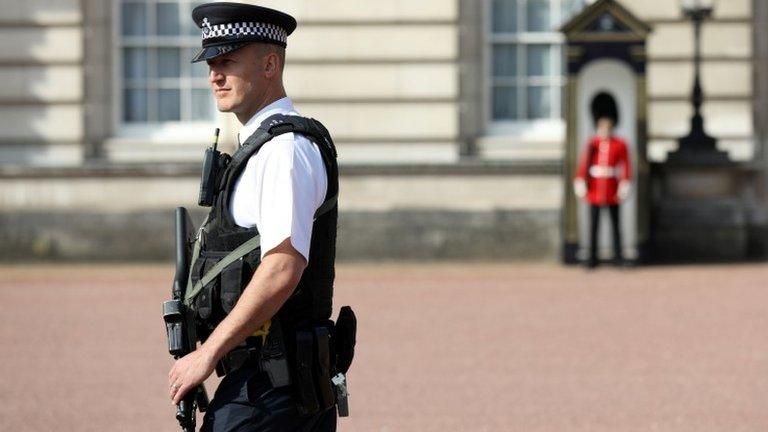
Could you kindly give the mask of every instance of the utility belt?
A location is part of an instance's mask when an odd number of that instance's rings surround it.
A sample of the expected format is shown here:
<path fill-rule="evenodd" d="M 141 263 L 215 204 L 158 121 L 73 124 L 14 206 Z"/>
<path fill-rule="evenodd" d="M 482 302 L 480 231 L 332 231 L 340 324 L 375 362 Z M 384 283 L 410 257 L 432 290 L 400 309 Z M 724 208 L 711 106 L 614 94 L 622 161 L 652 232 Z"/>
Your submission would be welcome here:
<path fill-rule="evenodd" d="M 241 346 L 237 347 L 222 357 L 216 368 L 217 374 L 221 376 L 247 365 L 265 373 L 274 389 L 291 385 L 298 412 L 302 415 L 312 415 L 337 405 L 340 418 L 348 415 L 348 395 L 346 383 L 346 374 L 354 355 L 356 319 L 350 307 L 344 306 L 335 325 L 331 320 L 309 325 L 303 325 L 294 330 L 284 332 L 278 321 L 274 322 L 267 336 L 249 337 Z"/>
<path fill-rule="evenodd" d="M 346 382 L 345 374 L 351 363 L 354 353 L 356 319 L 351 309 L 347 305 L 341 309 L 336 324 L 329 320 L 284 329 L 279 319 L 275 319 L 248 338 L 245 342 L 222 357 L 216 367 L 217 376 L 222 376 L 248 364 L 261 371 L 265 372 L 274 388 L 292 386 L 298 412 L 303 415 L 310 415 L 327 409 L 337 404 L 340 418 L 348 415 Z M 249 263 L 243 258 L 259 246 L 259 236 L 255 236 L 230 253 L 200 251 L 198 245 L 193 252 L 193 264 L 185 300 L 195 311 L 197 319 L 197 333 L 200 340 L 205 340 L 209 333 L 234 306 L 241 293 L 245 272 L 252 273 Z"/>

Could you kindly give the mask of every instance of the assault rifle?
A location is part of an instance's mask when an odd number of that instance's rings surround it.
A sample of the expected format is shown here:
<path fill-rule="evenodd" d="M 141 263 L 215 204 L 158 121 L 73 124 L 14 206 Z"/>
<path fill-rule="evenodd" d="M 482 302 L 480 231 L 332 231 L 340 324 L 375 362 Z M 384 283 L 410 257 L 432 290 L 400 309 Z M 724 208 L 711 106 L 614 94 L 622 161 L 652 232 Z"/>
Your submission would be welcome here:
<path fill-rule="evenodd" d="M 183 207 L 178 207 L 175 212 L 175 240 L 176 270 L 173 282 L 172 293 L 172 300 L 163 302 L 163 316 L 166 326 L 169 352 L 176 360 L 195 350 L 196 346 L 195 324 L 193 318 L 184 303 L 184 297 L 189 275 L 191 255 L 190 249 L 195 239 L 195 231 L 187 210 Z M 189 391 L 180 402 L 177 409 L 176 418 L 184 432 L 194 432 L 196 427 L 196 410 L 205 411 L 208 406 L 208 398 L 204 385 L 200 385 Z"/>

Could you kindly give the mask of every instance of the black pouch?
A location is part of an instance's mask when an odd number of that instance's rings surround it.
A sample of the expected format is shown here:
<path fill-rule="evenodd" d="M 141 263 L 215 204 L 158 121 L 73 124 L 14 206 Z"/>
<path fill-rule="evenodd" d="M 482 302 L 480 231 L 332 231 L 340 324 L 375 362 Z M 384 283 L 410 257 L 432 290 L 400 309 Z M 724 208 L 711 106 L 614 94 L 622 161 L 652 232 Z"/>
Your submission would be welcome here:
<path fill-rule="evenodd" d="M 206 320 L 211 317 L 213 310 L 213 301 L 214 293 L 217 288 L 218 278 L 215 279 L 202 288 L 195 301 L 196 308 L 199 318 Z M 201 257 L 196 261 L 194 270 L 197 277 L 193 279 L 193 283 L 197 283 L 218 261 L 218 259 L 211 257 Z"/>
<path fill-rule="evenodd" d="M 189 276 L 192 284 L 196 284 L 202 278 L 205 261 L 204 257 L 200 256 L 197 260 L 196 259 L 192 265 Z"/>
<path fill-rule="evenodd" d="M 241 294 L 242 290 L 243 262 L 241 258 L 228 265 L 220 274 L 220 287 L 221 307 L 225 314 L 229 314 L 233 309 Z"/>
<path fill-rule="evenodd" d="M 303 326 L 296 334 L 295 358 L 293 364 L 293 379 L 298 411 L 303 415 L 310 415 L 330 408 L 337 402 L 332 378 L 335 368 L 335 359 L 332 342 L 333 324 L 331 320 L 312 326 Z"/>
<path fill-rule="evenodd" d="M 331 379 L 332 364 L 331 363 L 331 334 L 328 327 L 323 326 L 314 328 L 314 335 L 316 347 L 316 356 L 313 371 L 320 409 L 323 410 L 327 409 L 334 405 L 335 401 L 335 394 Z"/>
<path fill-rule="evenodd" d="M 309 331 L 298 331 L 296 334 L 296 347 L 294 365 L 294 385 L 296 396 L 297 409 L 302 416 L 312 415 L 319 412 L 320 408 L 315 389 L 313 374 L 313 366 L 315 354 L 315 346 L 313 333 Z"/>
<path fill-rule="evenodd" d="M 285 342 L 280 321 L 274 320 L 271 325 L 268 335 L 261 349 L 260 356 L 260 367 L 268 376 L 272 387 L 277 388 L 287 386 L 291 384 L 290 372 L 286 355 Z"/>

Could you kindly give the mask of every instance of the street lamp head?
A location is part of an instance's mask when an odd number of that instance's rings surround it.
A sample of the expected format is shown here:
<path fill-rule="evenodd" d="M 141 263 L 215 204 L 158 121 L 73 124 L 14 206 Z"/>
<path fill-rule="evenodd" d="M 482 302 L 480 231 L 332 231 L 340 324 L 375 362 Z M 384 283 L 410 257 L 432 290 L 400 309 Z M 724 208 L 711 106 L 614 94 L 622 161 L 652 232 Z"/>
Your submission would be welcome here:
<path fill-rule="evenodd" d="M 714 9 L 715 0 L 679 0 L 680 5 L 683 15 L 693 20 L 702 20 L 710 17 Z"/>

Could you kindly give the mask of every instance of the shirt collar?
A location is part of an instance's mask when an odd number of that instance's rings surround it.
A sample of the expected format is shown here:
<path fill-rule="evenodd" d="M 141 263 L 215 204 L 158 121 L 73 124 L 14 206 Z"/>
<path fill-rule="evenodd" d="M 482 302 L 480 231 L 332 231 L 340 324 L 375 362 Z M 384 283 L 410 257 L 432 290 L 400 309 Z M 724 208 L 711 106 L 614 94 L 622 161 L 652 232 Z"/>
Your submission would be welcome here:
<path fill-rule="evenodd" d="M 271 103 L 260 110 L 243 125 L 238 134 L 238 140 L 241 145 L 256 131 L 263 121 L 274 114 L 286 114 L 295 112 L 294 106 L 290 98 L 286 96 Z"/>

